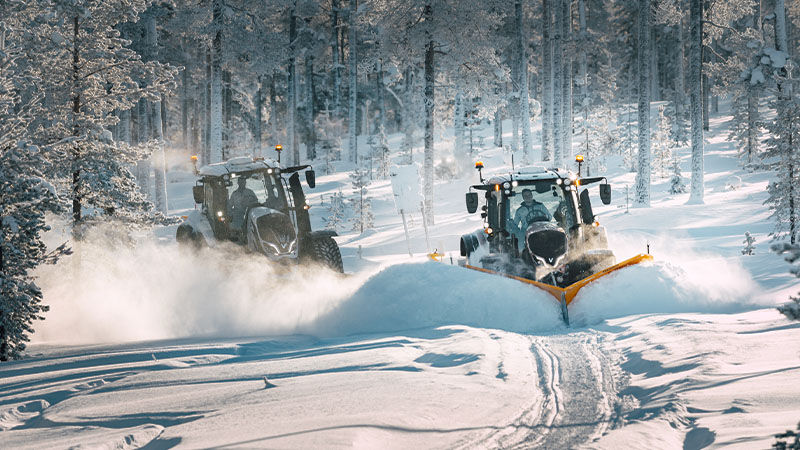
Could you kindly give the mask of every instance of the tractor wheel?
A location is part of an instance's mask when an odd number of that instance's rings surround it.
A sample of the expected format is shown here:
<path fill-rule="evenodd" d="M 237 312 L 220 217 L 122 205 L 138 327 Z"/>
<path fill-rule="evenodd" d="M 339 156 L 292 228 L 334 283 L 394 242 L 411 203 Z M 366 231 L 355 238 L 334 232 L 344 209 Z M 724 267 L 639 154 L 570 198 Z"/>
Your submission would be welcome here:
<path fill-rule="evenodd" d="M 337 243 L 329 236 L 323 236 L 314 239 L 311 243 L 311 258 L 315 261 L 328 267 L 337 272 L 343 273 L 343 265 L 340 250 Z"/>
<path fill-rule="evenodd" d="M 176 240 L 179 246 L 186 248 L 191 248 L 197 250 L 206 246 L 205 240 L 201 233 L 196 231 L 188 224 L 184 223 L 179 226 L 176 232 Z"/>
<path fill-rule="evenodd" d="M 179 245 L 186 245 L 192 242 L 192 237 L 194 232 L 191 226 L 185 223 L 180 225 L 177 229 L 176 234 L 176 240 Z"/>

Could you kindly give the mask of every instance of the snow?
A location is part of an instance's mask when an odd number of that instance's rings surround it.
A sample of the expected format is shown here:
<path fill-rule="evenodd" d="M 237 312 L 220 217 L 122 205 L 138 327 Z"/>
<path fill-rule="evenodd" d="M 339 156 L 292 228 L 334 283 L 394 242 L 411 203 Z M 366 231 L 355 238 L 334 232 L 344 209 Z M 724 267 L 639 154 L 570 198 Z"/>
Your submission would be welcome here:
<path fill-rule="evenodd" d="M 111 241 L 110 230 L 97 229 L 63 264 L 41 268 L 38 281 L 51 308 L 45 321 L 36 323 L 29 358 L 0 365 L 0 439 L 4 448 L 137 447 L 404 448 L 572 448 L 769 448 L 776 434 L 793 427 L 800 418 L 800 352 L 800 325 L 785 318 L 773 308 L 798 292 L 798 282 L 781 256 L 768 251 L 772 223 L 763 204 L 771 174 L 739 170 L 735 146 L 725 140 L 729 118 L 724 104 L 706 136 L 704 205 L 686 205 L 689 194 L 669 194 L 669 179 L 652 178 L 651 208 L 626 209 L 624 188 L 633 186 L 634 175 L 611 164 L 612 205 L 601 205 L 596 187 L 589 191 L 618 260 L 650 250 L 655 262 L 627 268 L 583 288 L 570 307 L 571 327 L 564 326 L 554 297 L 520 282 L 458 268 L 458 237 L 481 227 L 479 214 L 467 215 L 462 198 L 478 175 L 437 183 L 436 217 L 427 246 L 419 214 L 408 218 L 414 256 L 408 257 L 402 222 L 396 212 L 391 180 L 376 180 L 369 186 L 376 226 L 364 234 L 350 233 L 338 237 L 347 276 L 307 267 L 278 269 L 256 255 L 246 255 L 224 245 L 198 252 L 179 250 L 174 244 L 174 227 L 161 229 L 130 247 Z M 318 176 L 317 189 L 308 191 L 314 229 L 322 228 L 331 193 L 349 190 L 347 172 Z M 169 195 L 171 214 L 191 213 L 193 177 L 170 171 Z M 477 155 L 486 165 L 486 178 L 510 172 L 510 156 L 502 149 L 487 149 Z M 755 238 L 754 255 L 741 255 L 745 231 Z M 56 225 L 48 239 L 60 244 L 67 229 Z M 690 149 L 675 149 L 684 169 L 690 165 Z M 432 246 L 445 254 L 442 262 L 427 261 Z M 398 149 L 403 136 L 389 136 L 390 148 Z M 736 176 L 738 189 L 725 189 Z M 491 136 L 491 125 L 478 132 Z"/>

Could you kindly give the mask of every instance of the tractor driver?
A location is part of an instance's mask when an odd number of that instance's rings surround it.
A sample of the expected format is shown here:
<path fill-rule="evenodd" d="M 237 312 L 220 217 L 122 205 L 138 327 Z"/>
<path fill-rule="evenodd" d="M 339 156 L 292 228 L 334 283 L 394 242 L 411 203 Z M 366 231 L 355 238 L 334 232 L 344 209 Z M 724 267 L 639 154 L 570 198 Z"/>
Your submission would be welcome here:
<path fill-rule="evenodd" d="M 523 201 L 515 213 L 513 223 L 519 227 L 519 230 L 524 231 L 532 223 L 536 221 L 550 221 L 552 216 L 544 204 L 535 200 L 531 190 L 526 188 L 522 190 Z"/>
<path fill-rule="evenodd" d="M 246 211 L 248 207 L 258 204 L 258 199 L 253 191 L 246 187 L 246 177 L 241 176 L 237 178 L 238 188 L 231 193 L 228 203 L 228 216 L 231 220 L 230 225 L 232 229 L 241 232 L 244 224 Z"/>

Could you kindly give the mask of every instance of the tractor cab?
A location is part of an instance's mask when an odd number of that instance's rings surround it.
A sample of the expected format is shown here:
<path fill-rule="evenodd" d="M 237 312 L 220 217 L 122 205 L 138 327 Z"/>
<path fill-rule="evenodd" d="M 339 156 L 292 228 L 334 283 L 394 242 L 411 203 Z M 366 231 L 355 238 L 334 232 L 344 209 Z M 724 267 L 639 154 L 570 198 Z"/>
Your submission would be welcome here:
<path fill-rule="evenodd" d="M 200 210 L 188 216 L 185 222 L 178 227 L 176 238 L 179 243 L 192 243 L 196 246 L 222 241 L 231 241 L 243 246 L 249 251 L 261 253 L 275 261 L 297 261 L 305 259 L 321 263 L 341 272 L 342 262 L 338 246 L 332 238 L 337 233 L 327 230 L 312 232 L 309 215 L 309 207 L 301 185 L 299 172 L 304 171 L 307 185 L 311 188 L 315 187 L 315 173 L 309 165 L 303 165 L 283 168 L 278 162 L 263 158 L 237 157 L 224 162 L 210 164 L 195 170 L 199 178 L 193 189 L 193 196 L 196 203 L 201 205 Z"/>
<path fill-rule="evenodd" d="M 284 168 L 274 161 L 261 158 L 238 157 L 224 162 L 207 165 L 197 171 L 199 178 L 193 190 L 195 202 L 201 204 L 201 211 L 211 225 L 215 238 L 219 240 L 230 240 L 244 242 L 248 213 L 255 208 L 264 208 L 281 213 L 291 219 L 293 228 L 310 232 L 310 222 L 308 218 L 308 208 L 297 172 L 306 169 L 306 179 L 309 187 L 315 187 L 315 173 L 308 165 Z"/>
<path fill-rule="evenodd" d="M 483 229 L 461 237 L 461 255 L 467 257 L 467 264 L 479 264 L 489 269 L 505 272 L 539 281 L 546 277 L 552 285 L 568 284 L 590 272 L 614 264 L 613 255 L 608 251 L 605 230 L 595 221 L 587 185 L 604 181 L 605 177 L 581 178 L 572 173 L 553 169 L 532 167 L 484 180 L 481 172 L 481 184 L 471 186 L 466 198 L 468 213 L 477 212 L 480 195 L 484 201 L 480 211 L 485 223 Z M 603 204 L 610 204 L 610 185 L 603 183 L 599 186 Z M 484 165 L 479 162 L 476 166 L 481 171 Z M 477 257 L 479 261 L 471 261 L 470 257 Z"/>

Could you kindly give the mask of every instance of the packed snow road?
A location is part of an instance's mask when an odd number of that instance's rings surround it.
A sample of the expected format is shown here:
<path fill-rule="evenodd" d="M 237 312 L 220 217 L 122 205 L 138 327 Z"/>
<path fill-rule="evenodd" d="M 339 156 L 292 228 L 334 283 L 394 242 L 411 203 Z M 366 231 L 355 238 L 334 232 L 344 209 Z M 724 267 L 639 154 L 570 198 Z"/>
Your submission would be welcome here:
<path fill-rule="evenodd" d="M 542 336 L 526 336 L 530 344 L 527 359 L 536 372 L 528 374 L 536 383 L 526 395 L 529 403 L 504 427 L 494 430 L 476 441 L 464 443 L 463 448 L 481 447 L 502 448 L 570 448 L 599 439 L 613 423 L 618 388 L 623 380 L 616 365 L 618 355 L 605 353 L 600 344 L 607 336 L 595 331 L 584 331 L 564 335 Z"/>
<path fill-rule="evenodd" d="M 590 330 L 554 335 L 528 335 L 498 330 L 453 326 L 421 329 L 400 334 L 351 339 L 317 339 L 299 336 L 272 340 L 204 343 L 174 342 L 107 348 L 43 351 L 43 357 L 5 366 L 0 371 L 0 424 L 4 444 L 14 448 L 92 446 L 134 448 L 150 444 L 151 448 L 180 444 L 189 447 L 326 447 L 557 448 L 573 447 L 599 438 L 614 421 L 613 412 L 620 380 L 615 353 L 608 354 L 603 343 L 606 333 Z"/>

